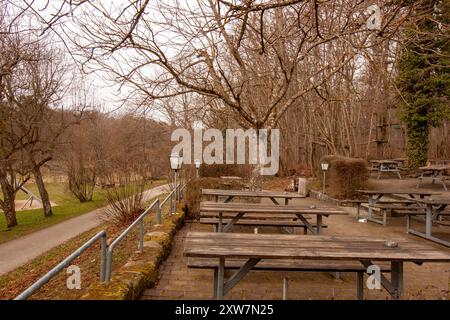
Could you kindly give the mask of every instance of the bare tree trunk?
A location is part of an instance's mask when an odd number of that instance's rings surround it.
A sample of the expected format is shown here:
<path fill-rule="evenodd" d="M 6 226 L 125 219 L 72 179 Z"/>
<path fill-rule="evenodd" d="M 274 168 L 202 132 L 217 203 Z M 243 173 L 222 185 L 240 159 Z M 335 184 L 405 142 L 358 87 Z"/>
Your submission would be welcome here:
<path fill-rule="evenodd" d="M 48 217 L 53 215 L 50 201 L 49 196 L 44 184 L 42 174 L 39 167 L 35 167 L 32 172 L 35 178 L 36 183 L 42 202 L 45 217 Z"/>
<path fill-rule="evenodd" d="M 7 228 L 15 227 L 18 223 L 17 223 L 15 207 L 15 194 L 14 187 L 9 184 L 6 172 L 0 169 L 0 183 L 3 196 L 3 200 L 1 200 L 1 207 L 4 213 L 6 222 Z"/>
<path fill-rule="evenodd" d="M 262 182 L 261 169 L 263 166 L 260 162 L 259 160 L 258 163 L 255 165 L 253 167 L 249 181 L 249 186 L 250 190 L 254 191 L 258 191 L 262 189 Z"/>

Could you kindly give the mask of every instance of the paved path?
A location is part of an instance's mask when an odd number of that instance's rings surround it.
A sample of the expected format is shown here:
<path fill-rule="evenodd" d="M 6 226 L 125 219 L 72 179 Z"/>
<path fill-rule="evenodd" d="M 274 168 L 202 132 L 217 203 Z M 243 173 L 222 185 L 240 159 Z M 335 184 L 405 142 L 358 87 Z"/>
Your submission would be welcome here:
<path fill-rule="evenodd" d="M 30 260 L 76 236 L 93 228 L 102 223 L 98 215 L 102 212 L 104 208 L 100 208 L 77 217 L 70 219 L 55 225 L 5 243 L 0 245 L 0 275 L 4 274 L 19 267 Z M 145 199 L 150 199 L 168 191 L 168 185 L 164 185 L 147 190 L 144 195 Z"/>

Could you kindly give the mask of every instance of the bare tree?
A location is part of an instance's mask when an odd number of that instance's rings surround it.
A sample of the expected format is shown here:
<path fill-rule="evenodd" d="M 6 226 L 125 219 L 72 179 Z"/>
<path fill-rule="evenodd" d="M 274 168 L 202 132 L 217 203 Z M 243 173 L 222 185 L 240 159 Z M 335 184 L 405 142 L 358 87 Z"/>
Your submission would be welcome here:
<path fill-rule="evenodd" d="M 274 128 L 285 113 L 309 92 L 319 89 L 348 64 L 355 59 L 362 48 L 378 45 L 393 35 L 402 21 L 402 2 L 386 5 L 382 25 L 374 42 L 371 31 L 365 27 L 369 15 L 366 10 L 371 1 L 356 1 L 346 0 L 329 2 L 307 1 L 211 1 L 159 1 L 128 1 L 112 6 L 99 2 L 94 3 L 68 2 L 65 10 L 78 10 L 78 15 L 68 19 L 63 31 L 71 39 L 86 66 L 106 70 L 114 80 L 132 88 L 132 93 L 148 101 L 167 98 L 182 94 L 195 93 L 215 101 L 212 111 L 222 112 L 226 109 L 243 127 L 262 128 Z M 311 65 L 311 57 L 315 54 L 322 55 L 335 55 L 321 64 Z M 60 9 L 60 19 L 65 18 L 66 11 Z"/>

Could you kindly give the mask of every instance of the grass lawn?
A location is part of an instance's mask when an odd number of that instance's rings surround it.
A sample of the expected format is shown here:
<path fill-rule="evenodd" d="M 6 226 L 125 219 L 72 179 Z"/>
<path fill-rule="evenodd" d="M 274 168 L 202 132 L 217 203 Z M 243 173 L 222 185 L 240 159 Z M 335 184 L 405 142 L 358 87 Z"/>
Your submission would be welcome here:
<path fill-rule="evenodd" d="M 0 277 L 0 300 L 12 299 L 41 277 L 100 230 L 106 230 L 108 239 L 117 237 L 127 226 L 123 226 L 119 227 L 105 223 L 78 236 L 56 247 L 18 268 Z M 73 300 L 78 299 L 85 294 L 89 285 L 99 280 L 100 252 L 100 244 L 99 241 L 70 264 L 80 266 L 81 276 L 81 290 L 68 290 L 66 283 L 67 277 L 66 270 L 63 270 L 28 299 L 56 299 Z M 126 263 L 133 253 L 137 250 L 138 240 L 138 228 L 135 228 L 115 249 L 113 258 L 112 271 L 116 270 Z M 153 214 L 144 219 L 146 229 L 154 223 L 155 219 Z M 163 212 L 166 215 L 168 211 L 168 206 L 165 206 Z M 159 196 L 162 200 L 167 194 Z"/>
<path fill-rule="evenodd" d="M 39 230 L 61 222 L 71 218 L 96 209 L 106 205 L 104 190 L 97 188 L 94 191 L 93 201 L 82 203 L 70 193 L 65 183 L 46 183 L 47 190 L 51 201 L 57 205 L 53 207 L 53 216 L 49 217 L 44 217 L 42 209 L 36 209 L 16 212 L 18 222 L 17 226 L 10 229 L 6 229 L 6 222 L 3 213 L 0 213 L 0 244 Z M 39 194 L 35 184 L 29 183 L 25 187 L 38 196 Z M 147 188 L 152 188 L 167 182 L 164 180 L 154 180 Z M 20 191 L 17 194 L 17 200 L 22 200 L 27 199 L 27 195 Z"/>

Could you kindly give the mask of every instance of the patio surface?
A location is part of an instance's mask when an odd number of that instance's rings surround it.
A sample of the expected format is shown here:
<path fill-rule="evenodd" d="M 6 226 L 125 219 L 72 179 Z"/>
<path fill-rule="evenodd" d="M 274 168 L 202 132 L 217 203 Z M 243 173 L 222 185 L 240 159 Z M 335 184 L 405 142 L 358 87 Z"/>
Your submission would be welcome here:
<path fill-rule="evenodd" d="M 251 271 L 241 282 L 226 295 L 224 299 L 282 299 L 282 286 L 284 276 L 289 278 L 289 299 L 356 299 L 356 273 L 341 273 L 340 279 L 335 279 L 332 274 L 323 272 L 289 272 Z M 187 269 L 187 258 L 183 257 L 184 240 L 188 231 L 212 231 L 212 226 L 204 225 L 194 222 L 188 223 L 177 233 L 172 250 L 167 260 L 162 263 L 157 284 L 152 288 L 146 289 L 140 299 L 212 299 L 213 277 L 213 270 Z M 372 223 L 361 223 L 356 221 L 354 208 L 342 207 L 349 212 L 349 216 L 332 216 L 323 220 L 329 227 L 323 230 L 323 235 L 359 235 L 380 238 L 423 242 L 446 251 L 450 249 L 421 238 L 405 233 L 406 223 L 406 217 L 388 218 L 388 223 L 386 227 Z M 450 299 L 449 287 L 450 283 L 450 264 L 440 263 L 431 263 L 420 266 L 410 263 L 404 263 L 404 290 L 403 299 Z M 369 290 L 366 286 L 364 293 L 365 299 L 386 299 L 390 298 L 385 290 Z M 324 205 L 324 203 L 310 198 L 294 200 L 292 204 L 307 205 L 313 204 Z M 450 237 L 450 227 L 434 227 L 433 233 L 446 237 Z M 259 228 L 259 233 L 277 233 L 282 232 L 277 228 Z M 247 227 L 233 227 L 232 232 L 252 232 L 253 228 Z M 387 180 L 382 184 L 390 184 Z M 404 185 L 412 182 L 405 181 Z"/>

